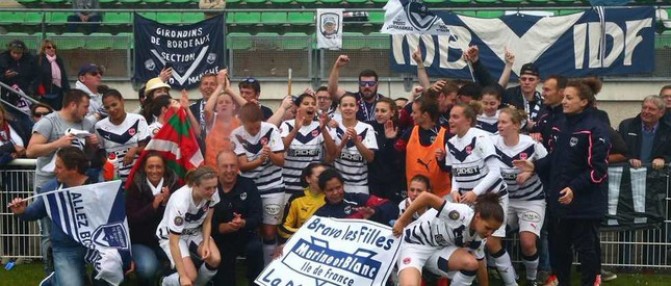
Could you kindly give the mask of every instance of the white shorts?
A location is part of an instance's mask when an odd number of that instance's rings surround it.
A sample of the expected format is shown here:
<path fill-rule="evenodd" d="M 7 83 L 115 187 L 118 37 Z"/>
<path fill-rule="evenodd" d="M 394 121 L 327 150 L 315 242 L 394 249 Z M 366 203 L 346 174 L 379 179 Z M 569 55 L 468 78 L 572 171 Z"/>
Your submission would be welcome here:
<path fill-rule="evenodd" d="M 400 248 L 400 253 L 398 261 L 397 259 L 398 273 L 399 273 L 406 268 L 410 267 L 418 269 L 421 274 L 422 270 L 430 256 L 441 249 L 433 246 L 409 243 L 402 241 Z"/>
<path fill-rule="evenodd" d="M 520 200 L 510 200 L 507 215 L 507 224 L 513 229 L 519 228 L 519 233 L 524 231 L 533 233 L 539 237 L 544 220 L 546 205 L 545 200 L 524 201 Z"/>
<path fill-rule="evenodd" d="M 430 256 L 426 262 L 425 266 L 427 270 L 434 274 L 442 277 L 446 277 L 452 279 L 457 270 L 449 270 L 447 263 L 452 255 L 459 247 L 455 246 L 448 246 L 441 249 Z"/>
<path fill-rule="evenodd" d="M 191 235 L 180 235 L 179 245 L 180 253 L 182 258 L 190 257 L 190 249 L 197 249 L 203 240 L 202 232 L 198 232 Z M 163 250 L 166 254 L 170 260 L 171 264 L 171 268 L 175 268 L 175 263 L 172 255 L 170 250 L 170 246 L 169 239 L 159 239 L 159 245 Z"/>
<path fill-rule="evenodd" d="M 503 210 L 503 212 L 504 216 L 502 225 L 495 231 L 492 234 L 493 237 L 497 237 L 504 238 L 506 237 L 506 229 L 507 213 L 509 202 L 508 194 L 507 194 L 500 197 L 500 201 L 499 202 Z"/>
<path fill-rule="evenodd" d="M 264 194 L 260 195 L 262 203 L 263 215 L 262 223 L 268 225 L 279 225 L 282 219 L 285 202 L 285 192 L 278 192 L 276 193 Z"/>
<path fill-rule="evenodd" d="M 369 189 L 367 185 L 357 185 L 345 184 L 344 187 L 345 192 L 348 193 L 362 193 L 368 195 L 369 193 Z"/>

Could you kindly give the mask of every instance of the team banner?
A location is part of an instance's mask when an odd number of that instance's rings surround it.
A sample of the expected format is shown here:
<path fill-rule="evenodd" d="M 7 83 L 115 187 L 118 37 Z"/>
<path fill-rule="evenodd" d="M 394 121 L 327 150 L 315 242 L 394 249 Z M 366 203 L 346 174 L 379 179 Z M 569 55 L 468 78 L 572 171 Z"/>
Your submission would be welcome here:
<path fill-rule="evenodd" d="M 125 208 L 125 199 L 120 180 L 101 183 L 81 186 L 60 190 L 46 194 L 44 200 L 47 212 L 52 221 L 59 227 L 71 238 L 87 248 L 86 260 L 94 266 L 98 275 L 94 278 L 104 280 L 113 285 L 119 285 L 124 279 L 124 265 L 129 265 L 131 257 L 130 251 L 131 247 Z"/>
<path fill-rule="evenodd" d="M 283 255 L 269 264 L 257 278 L 255 282 L 260 285 L 266 286 L 287 285 L 329 285 L 372 286 L 384 285 L 392 270 L 398 255 L 400 240 L 392 235 L 391 228 L 371 221 L 360 219 L 334 219 L 312 216 L 292 237 L 284 246 Z"/>
<path fill-rule="evenodd" d="M 173 73 L 168 83 L 175 89 L 186 89 L 197 86 L 203 74 L 218 72 L 223 66 L 224 37 L 223 28 L 223 16 L 214 17 L 194 24 L 184 25 L 172 25 L 162 24 L 145 18 L 136 13 L 134 14 L 135 66 L 134 81 L 143 83 L 157 76 L 164 67 L 172 67 Z"/>
<path fill-rule="evenodd" d="M 342 49 L 343 21 L 343 9 L 317 9 L 316 19 L 317 37 L 317 47 L 321 49 Z"/>
<path fill-rule="evenodd" d="M 655 12 L 653 7 L 595 8 L 564 16 L 545 17 L 515 14 L 493 19 L 483 19 L 458 15 L 448 11 L 431 12 L 425 9 L 411 7 L 424 4 L 403 0 L 404 7 L 395 18 L 385 16 L 386 22 L 381 32 L 392 34 L 390 60 L 391 68 L 398 73 L 416 73 L 416 65 L 411 56 L 414 50 L 421 49 L 429 75 L 453 78 L 470 78 L 470 71 L 462 56 L 464 50 L 471 45 L 479 46 L 480 62 L 493 74 L 498 76 L 503 71 L 505 48 L 515 53 L 515 61 L 512 71 L 515 79 L 523 64 L 533 62 L 540 68 L 541 77 L 553 74 L 560 74 L 569 77 L 578 77 L 590 75 L 615 75 L 649 73 L 654 70 L 654 34 Z M 435 34 L 436 25 L 427 25 L 442 20 L 448 32 Z M 398 30 L 404 30 L 409 33 L 401 34 Z M 409 20 L 400 21 L 392 20 L 400 18 Z M 426 11 L 424 14 L 412 11 Z"/>
<path fill-rule="evenodd" d="M 617 165 L 609 167 L 608 172 L 609 177 L 608 184 L 608 208 L 606 219 L 603 223 L 603 227 L 608 228 L 613 228 L 619 230 L 629 230 L 641 228 L 651 228 L 658 227 L 665 219 L 666 200 L 669 169 L 655 170 L 650 167 L 634 169 L 628 165 Z"/>

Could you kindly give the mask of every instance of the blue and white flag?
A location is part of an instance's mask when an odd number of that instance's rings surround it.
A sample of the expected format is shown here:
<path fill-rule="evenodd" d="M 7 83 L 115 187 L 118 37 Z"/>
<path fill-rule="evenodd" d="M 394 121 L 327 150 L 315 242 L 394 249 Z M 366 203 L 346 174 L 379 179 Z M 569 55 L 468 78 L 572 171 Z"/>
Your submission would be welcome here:
<path fill-rule="evenodd" d="M 520 14 L 508 15 L 493 19 L 485 19 L 458 15 L 449 11 L 429 11 L 424 9 L 413 13 L 412 7 L 421 4 L 406 0 L 390 0 L 386 6 L 402 5 L 396 18 L 385 17 L 385 24 L 380 32 L 392 34 L 390 60 L 392 71 L 402 73 L 415 73 L 416 65 L 411 56 L 416 48 L 421 50 L 428 73 L 435 77 L 470 78 L 469 66 L 462 56 L 465 48 L 474 45 L 479 47 L 481 63 L 494 75 L 500 75 L 505 65 L 505 48 L 515 53 L 512 78 L 516 78 L 521 66 L 527 63 L 533 63 L 540 68 L 541 77 L 556 74 L 572 77 L 579 77 L 591 75 L 627 75 L 653 72 L 655 62 L 654 43 L 655 31 L 655 7 L 596 8 L 580 11 L 570 15 L 546 17 Z M 450 31 L 446 34 L 433 33 L 430 23 L 441 23 Z"/>
<path fill-rule="evenodd" d="M 449 29 L 440 17 L 428 10 L 427 6 L 419 0 L 391 0 L 384 6 L 385 14 L 385 21 L 381 30 L 382 33 L 395 34 L 420 34 L 443 35 L 450 35 Z"/>
<path fill-rule="evenodd" d="M 86 256 L 87 262 L 93 264 L 98 275 L 94 278 L 104 280 L 113 285 L 118 285 L 123 281 L 124 275 L 123 265 L 128 265 L 131 259 L 131 247 L 125 208 L 125 197 L 120 180 L 81 186 L 60 190 L 46 194 L 44 200 L 47 212 L 52 221 L 62 229 L 64 233 L 88 249 Z"/>
<path fill-rule="evenodd" d="M 367 220 L 359 219 L 335 219 L 313 216 L 291 237 L 284 247 L 282 257 L 272 261 L 257 278 L 255 282 L 260 285 L 266 286 L 285 285 L 339 285 L 380 286 L 385 284 L 397 260 L 400 246 L 400 238 L 393 236 L 390 227 Z"/>

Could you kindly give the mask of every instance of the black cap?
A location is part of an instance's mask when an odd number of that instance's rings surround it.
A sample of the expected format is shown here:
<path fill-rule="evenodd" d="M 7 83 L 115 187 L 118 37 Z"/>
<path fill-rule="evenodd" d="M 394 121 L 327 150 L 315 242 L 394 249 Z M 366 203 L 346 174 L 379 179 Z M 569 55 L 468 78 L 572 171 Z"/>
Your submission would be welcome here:
<path fill-rule="evenodd" d="M 520 76 L 525 74 L 540 77 L 540 74 L 538 68 L 532 63 L 527 63 L 523 65 L 520 71 Z"/>

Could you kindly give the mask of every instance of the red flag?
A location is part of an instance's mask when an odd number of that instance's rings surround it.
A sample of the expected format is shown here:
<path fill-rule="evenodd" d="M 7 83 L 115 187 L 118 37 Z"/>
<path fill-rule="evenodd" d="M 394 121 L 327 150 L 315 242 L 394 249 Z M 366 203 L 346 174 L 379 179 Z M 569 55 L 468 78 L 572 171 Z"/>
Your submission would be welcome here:
<path fill-rule="evenodd" d="M 195 133 L 191 127 L 186 110 L 182 106 L 172 114 L 168 113 L 166 117 L 168 120 L 159 131 L 147 145 L 144 149 L 136 163 L 133 167 L 126 181 L 126 190 L 132 184 L 134 175 L 137 170 L 142 164 L 147 154 L 151 151 L 159 152 L 166 162 L 166 167 L 172 170 L 177 174 L 179 178 L 183 178 L 187 172 L 201 165 L 204 161 Z"/>

